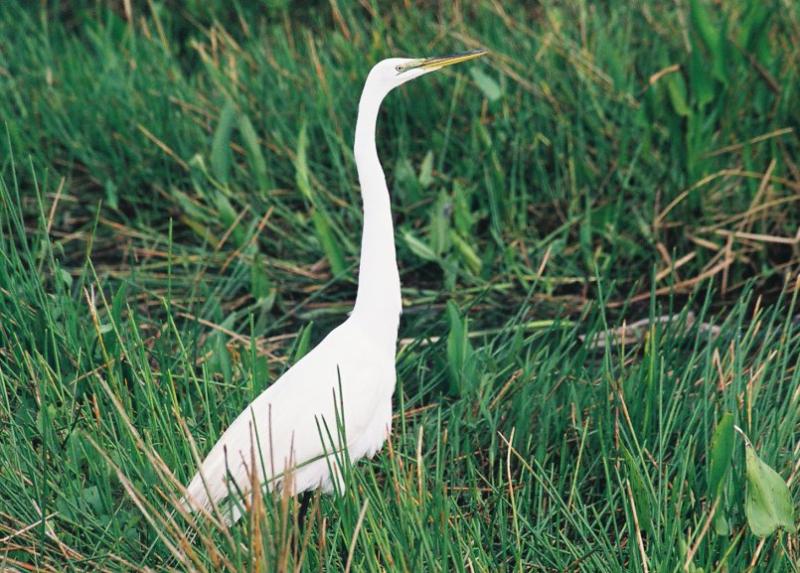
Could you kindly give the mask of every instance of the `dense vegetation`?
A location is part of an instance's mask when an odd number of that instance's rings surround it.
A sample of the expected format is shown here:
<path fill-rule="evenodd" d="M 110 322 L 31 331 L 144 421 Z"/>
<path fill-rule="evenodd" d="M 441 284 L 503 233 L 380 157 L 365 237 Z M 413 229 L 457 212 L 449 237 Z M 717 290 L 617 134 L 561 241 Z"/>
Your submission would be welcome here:
<path fill-rule="evenodd" d="M 109 569 L 447 571 L 796 571 L 800 554 L 789 524 L 767 536 L 756 535 L 748 494 L 755 484 L 738 426 L 797 501 L 800 328 L 795 300 L 800 259 L 800 76 L 800 4 L 786 0 L 646 2 L 384 2 L 332 0 L 57 2 L 0 2 L 0 451 L 0 569 L 53 571 Z M 245 405 L 346 315 L 355 295 L 361 212 L 351 145 L 360 84 L 373 63 L 390 55 L 435 55 L 484 46 L 492 57 L 406 85 L 384 103 L 379 144 L 393 198 L 404 301 L 393 438 L 379 455 L 352 468 L 345 496 L 315 499 L 307 528 L 295 529 L 296 503 L 276 495 L 257 502 L 252 519 L 227 531 L 170 512 L 201 456 Z"/>

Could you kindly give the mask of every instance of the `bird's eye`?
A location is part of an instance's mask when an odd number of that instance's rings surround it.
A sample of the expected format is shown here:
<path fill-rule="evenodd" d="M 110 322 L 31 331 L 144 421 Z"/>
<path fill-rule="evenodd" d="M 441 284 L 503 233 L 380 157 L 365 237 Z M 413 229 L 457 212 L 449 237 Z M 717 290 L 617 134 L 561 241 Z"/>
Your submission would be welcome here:
<path fill-rule="evenodd" d="M 397 65 L 396 64 L 395 69 L 398 73 L 403 71 L 403 66 L 401 65 Z"/>

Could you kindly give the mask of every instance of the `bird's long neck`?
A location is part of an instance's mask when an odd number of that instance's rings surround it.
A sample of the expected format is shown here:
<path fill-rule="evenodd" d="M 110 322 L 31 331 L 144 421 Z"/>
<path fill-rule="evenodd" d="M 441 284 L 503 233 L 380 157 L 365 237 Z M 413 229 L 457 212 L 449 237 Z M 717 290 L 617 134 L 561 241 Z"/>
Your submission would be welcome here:
<path fill-rule="evenodd" d="M 357 295 L 353 315 L 361 317 L 382 330 L 391 341 L 393 347 L 396 340 L 400 314 L 402 310 L 399 273 L 396 258 L 390 198 L 383 170 L 378 157 L 375 138 L 378 113 L 382 98 L 365 89 L 359 105 L 354 151 L 363 201 L 363 229 Z"/>

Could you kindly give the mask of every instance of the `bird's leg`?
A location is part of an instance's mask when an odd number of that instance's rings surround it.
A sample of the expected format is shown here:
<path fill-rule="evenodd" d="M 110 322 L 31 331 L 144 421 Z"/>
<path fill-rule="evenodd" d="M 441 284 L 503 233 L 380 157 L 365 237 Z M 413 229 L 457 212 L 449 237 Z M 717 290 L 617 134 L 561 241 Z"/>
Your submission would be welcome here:
<path fill-rule="evenodd" d="M 311 492 L 304 492 L 299 494 L 300 502 L 300 506 L 297 512 L 296 528 L 291 533 L 290 539 L 292 539 L 291 543 L 295 548 L 295 550 L 300 550 L 300 547 L 304 544 L 305 526 L 306 515 L 313 495 Z"/>
<path fill-rule="evenodd" d="M 306 514 L 308 510 L 309 505 L 313 495 L 311 492 L 307 491 L 300 494 L 300 507 L 297 516 L 298 529 L 300 533 L 303 531 Z"/>

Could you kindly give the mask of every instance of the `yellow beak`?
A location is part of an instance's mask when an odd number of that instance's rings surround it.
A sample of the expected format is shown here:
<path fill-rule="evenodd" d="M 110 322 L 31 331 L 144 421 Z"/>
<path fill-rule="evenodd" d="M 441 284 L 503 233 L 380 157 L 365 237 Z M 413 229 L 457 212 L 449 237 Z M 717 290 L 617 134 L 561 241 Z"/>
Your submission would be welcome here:
<path fill-rule="evenodd" d="M 437 70 L 452 65 L 464 62 L 478 58 L 488 54 L 488 50 L 484 49 L 477 49 L 470 51 L 444 56 L 426 58 L 407 65 L 403 71 L 411 69 L 420 68 L 430 71 Z"/>

